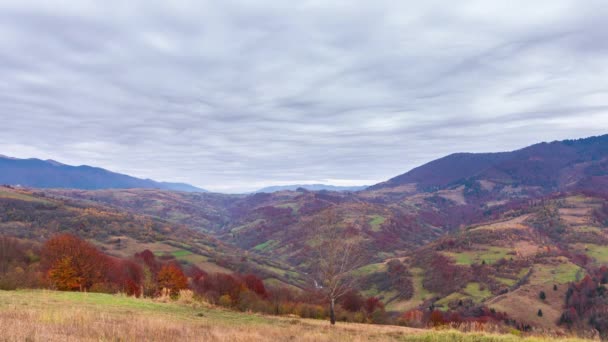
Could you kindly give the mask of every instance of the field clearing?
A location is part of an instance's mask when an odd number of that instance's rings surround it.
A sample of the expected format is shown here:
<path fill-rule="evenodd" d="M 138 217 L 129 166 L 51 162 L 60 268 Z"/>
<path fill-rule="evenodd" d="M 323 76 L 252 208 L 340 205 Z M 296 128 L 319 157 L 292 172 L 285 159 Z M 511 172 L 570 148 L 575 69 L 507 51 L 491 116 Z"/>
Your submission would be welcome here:
<path fill-rule="evenodd" d="M 570 262 L 566 258 L 560 257 L 553 260 L 552 264 L 540 264 L 534 265 L 532 276 L 530 279 L 530 284 L 537 285 L 548 284 L 552 286 L 554 284 L 564 284 L 579 280 L 584 275 L 582 269 L 578 266 Z"/>
<path fill-rule="evenodd" d="M 576 244 L 575 247 L 578 251 L 587 255 L 592 258 L 599 264 L 604 264 L 608 263 L 608 246 L 604 246 L 593 244 L 586 243 L 588 244 Z"/>
<path fill-rule="evenodd" d="M 449 330 L 437 331 L 391 326 L 385 326 L 349 323 L 339 323 L 333 328 L 326 321 L 241 313 L 221 309 L 198 303 L 175 302 L 163 303 L 151 300 L 92 293 L 59 292 L 42 290 L 22 290 L 18 291 L 0 291 L 0 328 L 3 332 L 2 340 L 7 341 L 152 341 L 352 341 L 519 341 L 549 341 L 553 338 L 523 338 L 513 335 L 496 335 L 484 333 L 467 334 Z M 575 339 L 565 339 L 561 341 L 583 341 Z"/>
<path fill-rule="evenodd" d="M 491 300 L 488 304 L 489 307 L 501 312 L 506 312 L 509 316 L 516 317 L 523 322 L 527 322 L 548 329 L 559 329 L 556 324 L 563 310 L 562 305 L 567 287 L 566 285 L 559 285 L 555 292 L 552 284 L 539 284 L 537 285 L 525 285 L 516 290 L 497 297 Z M 539 297 L 540 291 L 544 291 L 546 295 L 546 299 L 542 301 Z M 540 308 L 544 315 L 540 318 L 537 314 Z"/>
<path fill-rule="evenodd" d="M 465 265 L 480 264 L 484 262 L 488 264 L 492 264 L 501 259 L 506 258 L 509 252 L 512 252 L 512 249 L 507 248 L 503 247 L 491 246 L 483 246 L 476 250 L 460 252 L 443 252 L 443 254 L 453 259 L 456 264 Z"/>
<path fill-rule="evenodd" d="M 386 218 L 380 215 L 372 215 L 371 214 L 369 223 L 372 231 L 374 232 L 378 232 L 381 231 L 381 226 L 386 220 Z"/>
<path fill-rule="evenodd" d="M 485 299 L 491 297 L 492 293 L 487 289 L 482 289 L 480 283 L 472 282 L 467 284 L 465 288 L 458 292 L 455 292 L 443 298 L 435 303 L 441 306 L 447 306 L 451 302 L 452 302 L 469 298 L 476 303 L 480 303 Z"/>
<path fill-rule="evenodd" d="M 514 248 L 515 251 L 517 256 L 527 258 L 525 257 L 530 257 L 535 255 L 540 251 L 540 247 L 539 246 L 528 241 L 519 241 L 515 243 Z"/>
<path fill-rule="evenodd" d="M 424 276 L 424 270 L 420 268 L 415 267 L 410 269 L 412 276 L 412 280 L 414 289 L 414 293 L 411 299 L 407 300 L 395 301 L 388 304 L 387 310 L 392 311 L 405 311 L 416 308 L 426 300 L 434 296 L 434 294 L 425 289 L 422 284 Z"/>
<path fill-rule="evenodd" d="M 528 225 L 523 224 L 530 215 L 526 214 L 509 220 L 500 221 L 485 225 L 482 225 L 474 227 L 470 230 L 482 230 L 480 229 L 489 230 L 504 230 L 515 229 L 522 230 L 529 229 Z"/>
<path fill-rule="evenodd" d="M 54 202 L 53 202 L 33 196 L 30 195 L 26 193 L 18 192 L 17 190 L 9 191 L 5 189 L 0 189 L 0 198 L 14 199 L 23 201 L 40 203 L 49 205 L 50 204 L 54 204 Z"/>
<path fill-rule="evenodd" d="M 274 240 L 269 240 L 255 246 L 253 249 L 254 250 L 260 252 L 264 252 L 269 250 L 273 248 L 279 244 L 278 241 Z"/>
<path fill-rule="evenodd" d="M 353 274 L 357 276 L 363 276 L 378 272 L 383 272 L 387 270 L 387 264 L 383 262 L 382 263 L 378 263 L 370 264 L 360 267 L 353 271 Z"/>
<path fill-rule="evenodd" d="M 173 256 L 177 259 L 186 261 L 199 267 L 207 272 L 228 273 L 232 273 L 232 271 L 228 269 L 209 261 L 208 257 L 201 255 L 161 242 L 143 243 L 126 236 L 113 236 L 112 240 L 120 239 L 120 245 L 110 243 L 96 244 L 104 248 L 110 253 L 120 257 L 127 258 L 131 257 L 135 254 L 147 249 L 153 252 L 156 256 L 169 255 Z"/>
<path fill-rule="evenodd" d="M 442 190 L 437 192 L 438 196 L 449 200 L 459 205 L 465 205 L 467 204 L 466 200 L 464 196 L 464 186 L 459 186 L 458 188 L 450 190 Z"/>

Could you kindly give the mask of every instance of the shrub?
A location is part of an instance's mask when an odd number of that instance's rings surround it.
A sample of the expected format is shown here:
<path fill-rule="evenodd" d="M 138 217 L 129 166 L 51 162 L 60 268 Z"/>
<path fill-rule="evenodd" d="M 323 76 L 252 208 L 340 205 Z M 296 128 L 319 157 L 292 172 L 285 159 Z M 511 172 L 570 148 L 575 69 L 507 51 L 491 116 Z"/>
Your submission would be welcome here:
<path fill-rule="evenodd" d="M 225 307 L 230 307 L 232 304 L 232 299 L 229 294 L 225 294 L 219 297 L 218 304 Z"/>

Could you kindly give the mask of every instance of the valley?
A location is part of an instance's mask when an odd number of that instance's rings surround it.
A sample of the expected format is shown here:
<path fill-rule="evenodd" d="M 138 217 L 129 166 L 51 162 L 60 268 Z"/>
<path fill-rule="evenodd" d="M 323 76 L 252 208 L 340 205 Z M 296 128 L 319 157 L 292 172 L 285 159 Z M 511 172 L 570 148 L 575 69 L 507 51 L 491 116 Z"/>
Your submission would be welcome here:
<path fill-rule="evenodd" d="M 608 260 L 608 136 L 539 144 L 518 151 L 492 154 L 456 154 L 429 163 L 402 175 L 360 191 L 311 191 L 303 189 L 236 195 L 134 188 L 110 189 L 29 188 L 10 185 L 0 187 L 0 234 L 38 245 L 57 233 L 71 233 L 89 241 L 110 256 L 127 259 L 147 249 L 161 260 L 176 262 L 186 267 L 195 266 L 208 273 L 256 274 L 268 286 L 306 292 L 317 286 L 311 274 L 314 270 L 315 227 L 328 225 L 327 216 L 334 217 L 333 226 L 357 237 L 359 254 L 364 261 L 352 273 L 358 291 L 367 298 L 378 298 L 394 321 L 415 328 L 424 328 L 426 312 L 443 312 L 447 321 L 449 315 L 477 315 L 503 320 L 522 331 L 549 331 L 559 334 L 570 334 L 575 329 L 562 323 L 566 299 L 572 285 L 598 273 Z"/>

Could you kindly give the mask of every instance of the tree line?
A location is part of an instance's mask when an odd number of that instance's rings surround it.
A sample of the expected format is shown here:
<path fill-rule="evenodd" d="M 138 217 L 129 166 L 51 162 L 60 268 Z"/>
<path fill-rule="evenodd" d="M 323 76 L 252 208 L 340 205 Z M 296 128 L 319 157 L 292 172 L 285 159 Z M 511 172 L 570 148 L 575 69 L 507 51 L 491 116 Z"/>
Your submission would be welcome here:
<path fill-rule="evenodd" d="M 0 237 L 0 289 L 7 290 L 21 288 L 45 288 L 54 290 L 111 293 L 122 293 L 130 296 L 154 298 L 165 296 L 176 299 L 185 291 L 191 291 L 196 299 L 235 310 L 257 312 L 276 315 L 295 315 L 305 318 L 328 319 L 333 316 L 333 320 L 373 323 L 386 323 L 388 318 L 380 299 L 373 297 L 365 297 L 355 290 L 345 287 L 334 293 L 334 306 L 330 306 L 331 298 L 327 296 L 326 288 L 297 289 L 286 286 L 267 286 L 262 279 L 253 274 L 229 274 L 208 272 L 192 264 L 183 264 L 173 258 L 160 257 L 148 250 L 141 251 L 128 258 L 119 258 L 105 254 L 94 245 L 74 235 L 68 234 L 57 234 L 41 245 L 9 237 Z M 333 279 L 334 283 L 342 284 L 340 280 Z"/>

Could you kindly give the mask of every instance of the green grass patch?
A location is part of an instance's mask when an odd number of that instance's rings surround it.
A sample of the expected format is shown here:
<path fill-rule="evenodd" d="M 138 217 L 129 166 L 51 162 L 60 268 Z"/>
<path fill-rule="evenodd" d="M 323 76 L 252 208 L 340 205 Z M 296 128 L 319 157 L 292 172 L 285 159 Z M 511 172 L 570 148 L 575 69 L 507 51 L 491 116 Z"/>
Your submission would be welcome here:
<path fill-rule="evenodd" d="M 271 319 L 256 315 L 244 315 L 231 311 L 214 309 L 207 307 L 194 307 L 171 302 L 167 303 L 156 302 L 150 299 L 144 299 L 124 296 L 95 293 L 65 292 L 42 290 L 20 290 L 16 291 L 0 291 L 0 310 L 11 310 L 21 306 L 25 309 L 43 309 L 55 306 L 58 310 L 64 306 L 91 309 L 119 314 L 124 314 L 129 311 L 135 311 L 139 314 L 149 314 L 166 316 L 178 320 L 189 320 L 196 319 L 198 313 L 203 313 L 206 319 L 216 322 L 235 324 L 255 324 L 266 321 Z"/>
<path fill-rule="evenodd" d="M 275 240 L 269 240 L 265 242 L 257 245 L 253 248 L 253 249 L 260 252 L 264 252 L 270 249 L 279 243 Z"/>
<path fill-rule="evenodd" d="M 517 282 L 517 280 L 509 278 L 501 277 L 494 277 L 494 279 L 502 284 L 503 284 L 510 287 L 516 284 Z"/>
<path fill-rule="evenodd" d="M 448 308 L 448 304 L 455 301 L 463 299 L 465 299 L 467 296 L 459 292 L 454 292 L 447 296 L 442 298 L 436 302 L 435 303 L 435 304 L 440 306 L 447 310 Z"/>
<path fill-rule="evenodd" d="M 411 299 L 407 300 L 396 301 L 392 302 L 387 305 L 387 310 L 392 311 L 397 311 L 401 312 L 409 310 L 415 308 L 423 302 L 435 296 L 435 295 L 424 288 L 423 283 L 424 275 L 424 271 L 422 268 L 414 267 L 409 270 L 412 274 L 412 280 L 414 289 L 414 293 Z"/>
<path fill-rule="evenodd" d="M 502 247 L 492 246 L 488 246 L 483 249 L 461 252 L 443 252 L 443 254 L 453 259 L 456 264 L 465 265 L 480 264 L 484 262 L 484 260 L 486 264 L 493 264 L 499 260 L 507 257 L 508 253 L 512 251 L 511 249 Z"/>
<path fill-rule="evenodd" d="M 492 292 L 487 289 L 481 289 L 481 283 L 471 282 L 473 283 L 468 283 L 466 287 L 461 291 L 453 293 L 437 301 L 436 304 L 443 306 L 446 306 L 450 303 L 455 301 L 469 298 L 475 302 L 478 303 L 492 296 Z"/>
<path fill-rule="evenodd" d="M 383 272 L 387 270 L 387 265 L 384 263 L 376 263 L 374 264 L 369 264 L 361 267 L 353 271 L 352 274 L 356 276 L 363 276 L 368 275 L 374 273 Z"/>
<path fill-rule="evenodd" d="M 604 246 L 593 244 L 582 244 L 581 248 L 583 252 L 593 259 L 598 263 L 604 264 L 608 262 L 608 246 Z"/>
<path fill-rule="evenodd" d="M 492 294 L 490 290 L 486 288 L 482 289 L 482 285 L 479 283 L 471 282 L 473 283 L 468 283 L 466 287 L 464 289 L 465 294 L 466 294 L 472 298 L 475 302 L 479 302 L 483 300 L 492 296 Z"/>
<path fill-rule="evenodd" d="M 386 220 L 386 218 L 382 216 L 378 215 L 372 215 L 371 214 L 369 223 L 372 231 L 377 232 L 378 232 L 381 230 L 381 226 Z"/>
<path fill-rule="evenodd" d="M 552 283 L 563 284 L 579 280 L 584 275 L 584 271 L 578 266 L 570 262 L 564 262 L 557 265 L 549 265 L 545 264 L 535 265 L 530 282 L 533 284 L 541 284 Z"/>
<path fill-rule="evenodd" d="M 185 250 L 179 250 L 171 253 L 171 255 L 172 255 L 177 258 L 182 258 L 189 255 L 192 255 L 193 253 L 189 251 Z"/>

